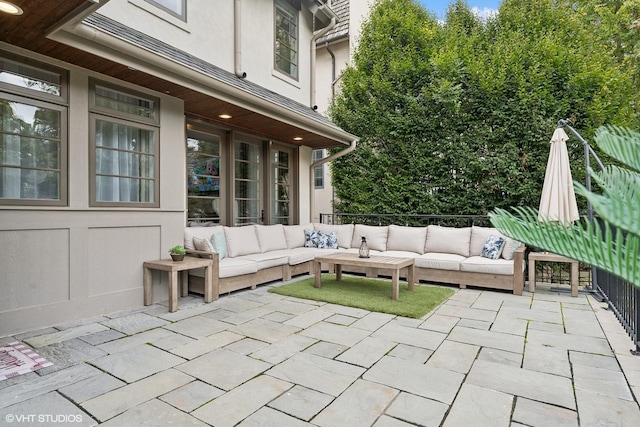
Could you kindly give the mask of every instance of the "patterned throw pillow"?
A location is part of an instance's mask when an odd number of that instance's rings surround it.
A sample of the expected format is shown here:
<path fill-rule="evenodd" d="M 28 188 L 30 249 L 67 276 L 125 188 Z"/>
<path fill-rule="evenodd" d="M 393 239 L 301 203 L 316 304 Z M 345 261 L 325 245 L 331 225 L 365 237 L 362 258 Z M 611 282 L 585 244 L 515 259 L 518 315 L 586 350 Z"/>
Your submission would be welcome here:
<path fill-rule="evenodd" d="M 331 232 L 328 233 L 320 231 L 318 233 L 318 248 L 323 249 L 338 249 L 337 236 L 337 232 Z"/>
<path fill-rule="evenodd" d="M 211 236 L 210 240 L 214 247 L 216 252 L 218 252 L 219 256 L 219 260 L 224 259 L 227 255 L 227 247 L 224 233 L 216 233 Z"/>
<path fill-rule="evenodd" d="M 305 242 L 304 247 L 312 248 L 316 248 L 318 247 L 319 239 L 319 231 L 307 229 L 305 229 Z"/>
<path fill-rule="evenodd" d="M 505 238 L 501 237 L 490 235 L 486 240 L 482 250 L 481 255 L 483 257 L 495 260 L 499 258 L 505 243 Z"/>

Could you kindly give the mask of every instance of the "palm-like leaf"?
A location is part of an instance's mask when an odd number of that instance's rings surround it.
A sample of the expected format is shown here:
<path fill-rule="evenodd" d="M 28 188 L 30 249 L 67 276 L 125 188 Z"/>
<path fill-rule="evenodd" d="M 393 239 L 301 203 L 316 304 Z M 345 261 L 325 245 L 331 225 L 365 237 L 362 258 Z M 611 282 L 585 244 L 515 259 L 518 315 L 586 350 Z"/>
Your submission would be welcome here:
<path fill-rule="evenodd" d="M 600 220 L 592 222 L 584 220 L 568 228 L 556 223 L 538 221 L 538 212 L 531 208 L 514 208 L 516 215 L 498 208 L 490 215 L 492 224 L 507 236 L 524 242 L 529 245 L 572 258 L 609 272 L 639 287 L 640 281 L 640 174 L 636 171 L 640 170 L 640 133 L 617 127 L 603 127 L 596 132 L 596 142 L 602 150 L 634 170 L 610 166 L 599 172 L 594 172 L 593 176 L 603 190 L 603 194 L 597 194 L 589 191 L 579 183 L 574 183 L 576 193 L 589 199 Z"/>

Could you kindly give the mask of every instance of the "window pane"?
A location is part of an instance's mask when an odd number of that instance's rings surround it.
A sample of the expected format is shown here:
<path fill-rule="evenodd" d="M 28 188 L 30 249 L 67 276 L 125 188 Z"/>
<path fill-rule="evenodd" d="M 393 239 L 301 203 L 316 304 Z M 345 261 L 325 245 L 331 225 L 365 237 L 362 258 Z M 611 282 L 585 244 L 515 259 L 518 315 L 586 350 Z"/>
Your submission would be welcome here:
<path fill-rule="evenodd" d="M 155 157 L 155 131 L 119 123 L 96 119 L 95 154 L 96 194 L 96 201 L 109 202 L 130 202 L 149 203 L 154 202 Z"/>
<path fill-rule="evenodd" d="M 0 82 L 11 84 L 11 85 L 57 96 L 61 96 L 62 86 L 61 75 L 9 60 L 4 58 L 0 58 Z"/>
<path fill-rule="evenodd" d="M 190 197 L 188 200 L 188 216 L 190 221 L 212 221 L 218 223 L 220 222 L 220 198 L 208 198 Z"/>
<path fill-rule="evenodd" d="M 140 97 L 97 85 L 95 87 L 95 102 L 96 106 L 142 117 L 155 119 L 157 106 L 154 100 Z"/>
<path fill-rule="evenodd" d="M 152 3 L 155 3 L 171 11 L 180 16 L 184 16 L 184 0 L 151 0 Z"/>
<path fill-rule="evenodd" d="M 280 0 L 276 0 L 275 33 L 275 56 L 274 60 L 276 69 L 284 72 L 297 79 L 297 66 L 298 60 L 297 56 L 298 48 L 298 11 Z"/>
<path fill-rule="evenodd" d="M 0 180 L 0 198 L 25 199 L 58 200 L 60 196 L 61 162 L 61 139 L 60 141 L 62 115 L 61 111 L 18 102 L 14 102 L 0 99 L 0 169 L 2 170 Z"/>
<path fill-rule="evenodd" d="M 108 176 L 96 176 L 96 197 L 97 201 L 110 202 L 139 202 L 141 203 L 154 201 L 154 180 L 148 180 Z"/>
<path fill-rule="evenodd" d="M 187 163 L 188 179 L 187 183 L 188 197 L 188 217 L 189 221 L 203 222 L 212 221 L 216 223 L 220 222 L 220 191 L 221 187 L 220 168 L 220 159 L 221 141 L 218 135 L 191 130 L 187 139 Z"/>

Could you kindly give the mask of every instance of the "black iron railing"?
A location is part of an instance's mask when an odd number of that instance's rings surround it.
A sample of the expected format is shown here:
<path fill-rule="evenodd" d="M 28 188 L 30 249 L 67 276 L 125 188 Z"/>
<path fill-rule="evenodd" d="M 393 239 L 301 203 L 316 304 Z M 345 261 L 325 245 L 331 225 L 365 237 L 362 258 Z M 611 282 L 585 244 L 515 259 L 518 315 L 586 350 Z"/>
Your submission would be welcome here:
<path fill-rule="evenodd" d="M 597 278 L 597 283 L 594 287 L 591 275 L 591 267 L 580 263 L 580 286 L 592 291 L 596 290 L 600 293 L 631 338 L 635 346 L 635 354 L 640 355 L 640 289 L 604 271 L 596 270 Z M 392 224 L 410 226 L 419 226 L 436 225 L 457 227 L 478 226 L 491 226 L 489 217 L 485 215 L 430 215 L 378 214 L 320 213 L 320 222 L 326 224 L 345 224 L 354 223 L 383 226 Z M 552 263 L 551 270 L 541 271 L 541 281 L 547 281 L 551 283 L 568 281 L 569 273 L 558 269 L 569 268 L 568 264 Z M 543 268 L 546 263 L 538 263 L 536 267 Z"/>
<path fill-rule="evenodd" d="M 628 282 L 621 279 L 607 272 L 597 269 L 597 287 L 607 303 L 633 341 L 635 349 L 632 353 L 640 356 L 640 288 L 636 287 Z"/>

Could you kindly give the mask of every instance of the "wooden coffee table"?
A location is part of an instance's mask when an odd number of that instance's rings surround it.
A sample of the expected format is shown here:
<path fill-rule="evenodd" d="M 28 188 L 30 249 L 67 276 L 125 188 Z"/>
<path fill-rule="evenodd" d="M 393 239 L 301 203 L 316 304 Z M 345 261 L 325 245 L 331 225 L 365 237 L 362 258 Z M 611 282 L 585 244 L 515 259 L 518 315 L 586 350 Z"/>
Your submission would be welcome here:
<path fill-rule="evenodd" d="M 321 263 L 335 265 L 336 280 L 340 281 L 342 277 L 342 266 L 351 266 L 368 268 L 373 269 L 388 269 L 392 270 L 392 299 L 397 300 L 399 295 L 399 279 L 400 269 L 408 266 L 408 274 L 407 281 L 409 290 L 413 292 L 414 286 L 414 281 L 415 267 L 413 258 L 407 258 L 373 255 L 369 258 L 360 258 L 358 254 L 350 253 L 335 253 L 325 256 L 318 256 L 314 258 L 315 288 L 321 288 Z"/>

